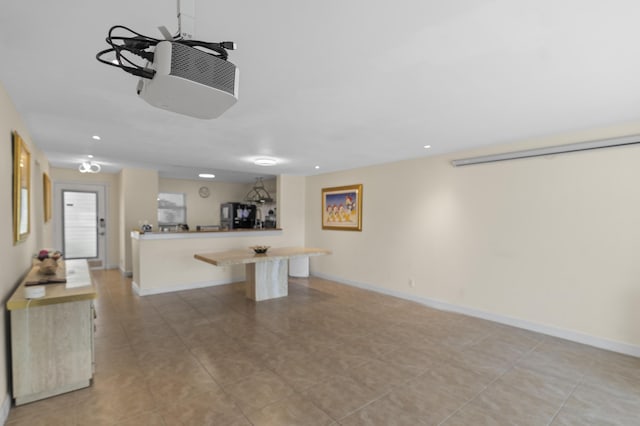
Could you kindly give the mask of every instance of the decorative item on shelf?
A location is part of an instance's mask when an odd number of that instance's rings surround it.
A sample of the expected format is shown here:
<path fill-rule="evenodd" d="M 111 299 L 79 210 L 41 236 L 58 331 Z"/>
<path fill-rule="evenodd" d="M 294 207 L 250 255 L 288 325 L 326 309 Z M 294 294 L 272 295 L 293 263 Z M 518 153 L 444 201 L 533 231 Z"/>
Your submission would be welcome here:
<path fill-rule="evenodd" d="M 249 248 L 253 249 L 256 254 L 265 254 L 270 247 L 271 246 L 264 246 L 260 245 L 258 246 L 252 246 Z"/>
<path fill-rule="evenodd" d="M 39 272 L 44 275 L 55 275 L 58 267 L 58 260 L 62 257 L 62 253 L 60 251 L 47 249 L 41 249 L 36 257 L 40 260 Z"/>
<path fill-rule="evenodd" d="M 267 216 L 265 218 L 263 225 L 264 228 L 276 228 L 276 215 L 274 209 L 270 209 L 268 212 Z"/>
<path fill-rule="evenodd" d="M 60 251 L 51 249 L 41 249 L 38 253 L 37 258 L 41 261 L 42 261 L 49 258 L 57 261 L 59 259 L 62 257 L 62 253 Z"/>
<path fill-rule="evenodd" d="M 255 203 L 260 204 L 271 203 L 275 202 L 271 196 L 264 186 L 263 179 L 261 176 L 260 178 L 256 178 L 256 182 L 251 190 L 246 194 L 244 201 L 250 203 Z"/>
<path fill-rule="evenodd" d="M 44 259 L 41 263 L 39 268 L 39 272 L 44 275 L 52 275 L 56 274 L 57 269 L 58 265 L 56 260 L 49 258 L 48 259 Z"/>

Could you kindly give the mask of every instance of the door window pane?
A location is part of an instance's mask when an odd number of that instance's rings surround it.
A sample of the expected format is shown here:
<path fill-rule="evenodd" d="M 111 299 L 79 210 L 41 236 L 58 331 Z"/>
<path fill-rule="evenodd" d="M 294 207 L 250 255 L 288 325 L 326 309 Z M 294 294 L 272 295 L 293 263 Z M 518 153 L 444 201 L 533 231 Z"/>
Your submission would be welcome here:
<path fill-rule="evenodd" d="M 63 251 L 65 258 L 69 259 L 80 258 L 94 258 L 98 256 L 97 237 L 97 193 L 93 192 L 85 192 L 63 191 L 63 240 L 64 244 Z"/>

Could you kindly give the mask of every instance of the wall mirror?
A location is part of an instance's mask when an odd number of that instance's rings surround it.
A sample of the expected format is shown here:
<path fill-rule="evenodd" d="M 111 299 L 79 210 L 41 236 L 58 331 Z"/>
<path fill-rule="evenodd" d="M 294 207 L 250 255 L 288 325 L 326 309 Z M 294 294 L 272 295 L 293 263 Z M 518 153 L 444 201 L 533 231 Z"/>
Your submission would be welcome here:
<path fill-rule="evenodd" d="M 30 231 L 30 154 L 24 142 L 17 132 L 12 132 L 13 146 L 13 214 L 14 244 L 25 240 Z"/>

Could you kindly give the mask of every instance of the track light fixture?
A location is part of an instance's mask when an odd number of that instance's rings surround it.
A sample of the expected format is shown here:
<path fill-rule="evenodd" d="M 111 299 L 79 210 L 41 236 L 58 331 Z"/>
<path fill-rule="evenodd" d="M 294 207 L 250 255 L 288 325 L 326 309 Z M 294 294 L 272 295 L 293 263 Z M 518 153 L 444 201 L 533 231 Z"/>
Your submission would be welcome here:
<path fill-rule="evenodd" d="M 497 162 L 516 159 L 536 157 L 550 155 L 614 147 L 630 145 L 640 144 L 640 135 L 633 135 L 619 138 L 584 142 L 540 148 L 496 154 L 452 160 L 451 164 L 456 167 L 485 163 Z"/>

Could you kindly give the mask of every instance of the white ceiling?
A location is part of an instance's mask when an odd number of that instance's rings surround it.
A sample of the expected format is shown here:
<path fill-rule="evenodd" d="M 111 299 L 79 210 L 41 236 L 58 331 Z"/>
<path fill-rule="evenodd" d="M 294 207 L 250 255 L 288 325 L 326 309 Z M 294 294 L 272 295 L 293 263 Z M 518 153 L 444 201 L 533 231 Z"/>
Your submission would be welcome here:
<path fill-rule="evenodd" d="M 136 77 L 96 61 L 95 54 L 108 46 L 103 42 L 111 25 L 122 24 L 148 36 L 159 37 L 158 25 L 177 31 L 176 0 L 114 0 L 98 2 L 75 0 L 13 0 L 0 5 L 0 78 L 22 115 L 35 143 L 46 153 L 53 166 L 74 167 L 90 153 L 109 172 L 125 166 L 159 169 L 161 176 L 194 177 L 196 172 L 214 172 L 221 180 L 241 180 L 269 174 L 311 175 L 373 164 L 437 154 L 637 120 L 640 103 L 640 3 L 636 0 L 444 0 L 320 0 L 222 1 L 196 0 L 196 39 L 208 41 L 233 40 L 239 45 L 229 59 L 240 68 L 239 102 L 217 120 L 199 120 L 153 108 L 135 95 Z M 251 160 L 262 155 L 279 158 L 279 165 L 266 169 L 253 165 Z M 90 138 L 96 133 L 103 138 L 97 143 Z"/>

